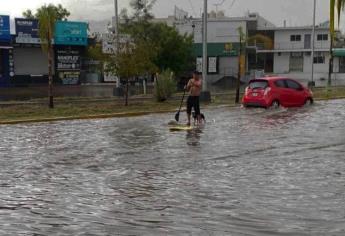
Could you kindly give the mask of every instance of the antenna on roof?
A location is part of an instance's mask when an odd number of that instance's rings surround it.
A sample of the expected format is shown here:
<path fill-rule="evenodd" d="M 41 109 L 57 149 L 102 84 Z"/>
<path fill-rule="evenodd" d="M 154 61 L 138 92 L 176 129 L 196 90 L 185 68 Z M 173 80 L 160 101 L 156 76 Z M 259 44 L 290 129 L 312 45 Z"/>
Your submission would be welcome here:
<path fill-rule="evenodd" d="M 222 2 L 213 4 L 215 7 L 216 5 L 216 13 L 218 13 L 218 6 L 220 6 L 227 0 L 222 0 Z"/>

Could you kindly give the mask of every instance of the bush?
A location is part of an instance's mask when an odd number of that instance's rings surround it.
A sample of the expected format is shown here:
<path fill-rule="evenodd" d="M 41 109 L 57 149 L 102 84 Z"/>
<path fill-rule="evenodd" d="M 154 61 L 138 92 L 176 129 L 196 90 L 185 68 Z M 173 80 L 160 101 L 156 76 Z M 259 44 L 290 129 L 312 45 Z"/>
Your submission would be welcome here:
<path fill-rule="evenodd" d="M 177 88 L 177 83 L 174 78 L 174 73 L 170 70 L 166 70 L 157 76 L 154 87 L 154 94 L 157 101 L 162 102 L 168 99 L 169 98 L 176 92 Z"/>

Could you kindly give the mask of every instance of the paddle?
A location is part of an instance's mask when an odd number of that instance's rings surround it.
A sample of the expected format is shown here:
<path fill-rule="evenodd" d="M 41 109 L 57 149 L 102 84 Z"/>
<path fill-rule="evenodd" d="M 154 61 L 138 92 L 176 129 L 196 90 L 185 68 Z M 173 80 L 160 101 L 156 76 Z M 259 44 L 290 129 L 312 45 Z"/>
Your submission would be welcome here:
<path fill-rule="evenodd" d="M 185 95 L 186 91 L 186 87 L 184 90 L 184 91 L 180 106 L 178 111 L 175 115 L 175 119 L 178 123 L 179 119 L 180 113 L 183 102 Z"/>

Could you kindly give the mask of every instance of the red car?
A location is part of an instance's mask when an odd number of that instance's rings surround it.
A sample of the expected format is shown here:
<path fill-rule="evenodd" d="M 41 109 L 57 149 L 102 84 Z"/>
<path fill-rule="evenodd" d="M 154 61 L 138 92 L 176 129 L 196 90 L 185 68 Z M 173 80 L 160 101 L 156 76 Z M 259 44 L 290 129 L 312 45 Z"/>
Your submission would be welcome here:
<path fill-rule="evenodd" d="M 279 107 L 280 105 L 284 107 L 299 107 L 304 105 L 313 103 L 313 95 L 311 91 L 298 82 L 292 79 L 281 77 L 265 77 L 262 78 L 251 80 L 245 90 L 245 93 L 242 100 L 242 104 L 246 107 L 262 107 L 266 108 L 273 107 Z"/>

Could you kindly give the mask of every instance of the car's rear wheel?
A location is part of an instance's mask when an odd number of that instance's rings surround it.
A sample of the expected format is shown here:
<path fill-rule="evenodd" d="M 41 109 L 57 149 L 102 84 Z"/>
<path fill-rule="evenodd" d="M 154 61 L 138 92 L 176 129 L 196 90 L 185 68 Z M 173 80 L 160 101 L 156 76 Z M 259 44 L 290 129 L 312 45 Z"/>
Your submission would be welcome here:
<path fill-rule="evenodd" d="M 307 98 L 304 104 L 304 106 L 308 106 L 313 105 L 314 102 L 312 98 Z"/>
<path fill-rule="evenodd" d="M 271 105 L 270 108 L 276 109 L 280 107 L 280 102 L 278 100 L 274 100 Z"/>

